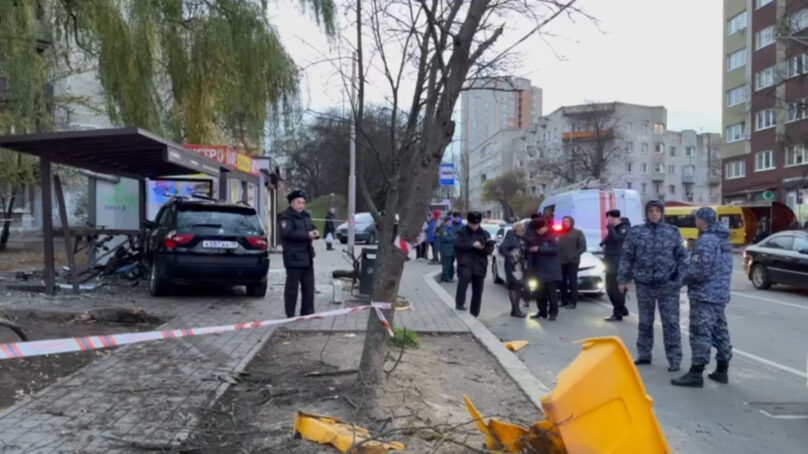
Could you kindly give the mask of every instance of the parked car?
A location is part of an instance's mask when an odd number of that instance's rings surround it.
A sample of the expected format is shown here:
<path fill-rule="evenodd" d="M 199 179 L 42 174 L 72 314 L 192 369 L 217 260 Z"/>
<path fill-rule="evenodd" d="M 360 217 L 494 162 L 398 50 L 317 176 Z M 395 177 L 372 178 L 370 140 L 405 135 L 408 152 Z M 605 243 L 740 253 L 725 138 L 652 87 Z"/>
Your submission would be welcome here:
<path fill-rule="evenodd" d="M 150 270 L 150 291 L 153 296 L 162 296 L 170 293 L 173 286 L 179 284 L 208 283 L 234 286 L 245 285 L 249 296 L 262 297 L 266 294 L 269 263 L 266 233 L 254 208 L 245 205 L 225 203 L 214 200 L 193 198 L 172 198 L 160 209 L 154 221 L 146 221 L 143 226 L 148 229 L 144 246 L 144 263 Z"/>
<path fill-rule="evenodd" d="M 376 223 L 373 217 L 370 213 L 364 212 L 355 214 L 355 242 L 363 242 L 366 244 L 375 244 L 377 240 L 378 236 Z M 348 241 L 348 222 L 340 224 L 337 228 L 336 235 L 341 244 L 346 244 Z"/>
<path fill-rule="evenodd" d="M 748 277 L 756 289 L 767 289 L 774 284 L 783 284 L 802 287 L 808 286 L 808 232 L 800 231 L 784 231 L 772 235 L 757 244 L 749 246 L 744 250 L 744 266 Z"/>
<path fill-rule="evenodd" d="M 585 252 L 581 257 L 578 274 L 578 290 L 580 294 L 586 294 L 596 296 L 603 296 L 605 289 L 605 267 L 601 259 L 589 252 Z M 494 254 L 492 261 L 492 272 L 496 284 L 503 284 L 506 280 L 505 270 L 504 268 L 505 258 L 497 249 Z M 511 226 L 506 226 L 504 233 L 505 236 L 511 230 Z M 536 290 L 538 286 L 534 285 L 532 291 Z M 528 282 L 528 287 L 531 287 L 530 282 Z"/>

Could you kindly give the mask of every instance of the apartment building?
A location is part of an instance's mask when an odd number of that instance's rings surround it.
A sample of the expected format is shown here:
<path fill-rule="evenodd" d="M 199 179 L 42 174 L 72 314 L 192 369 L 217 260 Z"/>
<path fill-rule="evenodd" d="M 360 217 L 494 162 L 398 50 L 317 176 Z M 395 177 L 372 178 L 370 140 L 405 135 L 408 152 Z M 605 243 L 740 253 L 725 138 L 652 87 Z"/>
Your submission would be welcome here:
<path fill-rule="evenodd" d="M 645 201 L 656 199 L 687 202 L 699 204 L 719 203 L 721 195 L 720 160 L 721 136 L 715 133 L 698 133 L 692 130 L 678 131 L 667 131 L 667 110 L 661 106 L 646 106 L 616 102 L 561 107 L 541 120 L 536 167 L 542 183 L 552 193 L 569 184 L 600 184 L 638 190 Z M 591 169 L 598 165 L 603 167 L 597 179 Z"/>
<path fill-rule="evenodd" d="M 535 127 L 542 113 L 542 90 L 532 85 L 530 80 L 516 77 L 506 77 L 476 81 L 470 90 L 464 91 L 461 96 L 461 117 L 460 121 L 462 162 L 465 168 L 461 169 L 463 196 L 469 202 L 469 206 L 484 212 L 489 217 L 502 217 L 502 209 L 497 203 L 482 203 L 482 187 L 486 180 L 492 179 L 514 168 L 514 153 L 518 152 L 523 136 L 529 135 L 528 131 Z"/>
<path fill-rule="evenodd" d="M 808 110 L 806 106 L 808 86 L 805 82 L 808 72 L 808 41 L 803 37 L 808 31 L 808 4 L 801 0 L 724 0 L 724 47 L 722 107 L 722 121 L 725 133 L 725 143 L 722 147 L 723 169 L 723 201 L 727 203 L 777 201 L 788 204 L 803 221 L 808 218 L 808 155 L 805 149 L 808 133 Z"/>

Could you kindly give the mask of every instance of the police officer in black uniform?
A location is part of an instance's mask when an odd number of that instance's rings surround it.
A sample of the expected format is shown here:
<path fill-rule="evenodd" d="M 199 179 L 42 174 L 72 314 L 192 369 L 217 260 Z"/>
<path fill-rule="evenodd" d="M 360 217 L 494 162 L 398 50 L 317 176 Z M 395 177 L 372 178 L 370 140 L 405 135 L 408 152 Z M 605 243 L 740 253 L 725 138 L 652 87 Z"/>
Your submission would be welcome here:
<path fill-rule="evenodd" d="M 601 243 L 604 253 L 606 288 L 608 296 L 613 306 L 613 314 L 605 320 L 608 321 L 621 321 L 624 316 L 628 316 L 629 312 L 625 304 L 626 294 L 620 291 L 617 279 L 619 264 L 625 240 L 631 227 L 629 219 L 621 217 L 621 210 L 613 209 L 606 213 L 608 233 Z"/>
<path fill-rule="evenodd" d="M 284 267 L 286 268 L 286 280 L 284 294 L 286 315 L 290 318 L 295 316 L 295 311 L 299 285 L 302 291 L 302 301 L 300 315 L 314 314 L 314 275 L 313 260 L 315 255 L 312 243 L 321 236 L 313 225 L 310 214 L 305 210 L 307 197 L 303 190 L 295 190 L 287 196 L 289 207 L 279 217 L 279 224 L 282 242 Z"/>
<path fill-rule="evenodd" d="M 456 239 L 454 245 L 458 266 L 458 283 L 456 297 L 456 310 L 465 310 L 465 303 L 468 286 L 472 284 L 472 291 L 470 311 L 473 316 L 477 317 L 480 311 L 483 288 L 488 266 L 488 257 L 493 251 L 494 243 L 487 232 L 481 228 L 482 214 L 478 212 L 469 212 L 467 219 L 469 224 L 457 230 Z"/>

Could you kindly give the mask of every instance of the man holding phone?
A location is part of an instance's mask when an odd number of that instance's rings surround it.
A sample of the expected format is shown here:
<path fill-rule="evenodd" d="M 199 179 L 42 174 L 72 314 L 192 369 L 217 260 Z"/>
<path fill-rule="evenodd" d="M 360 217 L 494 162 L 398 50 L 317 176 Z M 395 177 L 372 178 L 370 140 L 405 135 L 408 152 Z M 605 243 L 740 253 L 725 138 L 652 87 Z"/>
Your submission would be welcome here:
<path fill-rule="evenodd" d="M 456 297 L 456 310 L 465 310 L 466 293 L 470 283 L 472 287 L 472 291 L 470 311 L 473 316 L 477 317 L 480 311 L 483 288 L 488 266 L 488 257 L 493 251 L 495 242 L 485 230 L 481 228 L 482 214 L 478 212 L 470 212 L 467 217 L 468 223 L 465 227 L 458 228 L 454 245 L 458 264 L 458 283 Z"/>
<path fill-rule="evenodd" d="M 320 234 L 313 225 L 310 214 L 305 210 L 307 197 L 303 190 L 295 190 L 287 196 L 289 207 L 279 217 L 279 224 L 282 242 L 284 267 L 286 268 L 286 279 L 284 293 L 286 317 L 290 318 L 294 317 L 297 303 L 298 286 L 301 290 L 302 298 L 300 316 L 314 314 L 314 277 L 313 260 L 315 256 L 312 242 L 320 238 Z"/>

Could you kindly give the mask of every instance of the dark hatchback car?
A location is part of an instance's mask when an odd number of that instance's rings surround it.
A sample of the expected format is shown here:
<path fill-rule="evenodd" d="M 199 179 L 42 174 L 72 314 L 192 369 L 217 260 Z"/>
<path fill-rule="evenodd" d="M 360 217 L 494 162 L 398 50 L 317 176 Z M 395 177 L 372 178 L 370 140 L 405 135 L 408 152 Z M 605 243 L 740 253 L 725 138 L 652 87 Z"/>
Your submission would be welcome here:
<path fill-rule="evenodd" d="M 149 229 L 144 250 L 144 259 L 150 271 L 150 291 L 153 296 L 161 296 L 171 293 L 174 285 L 201 283 L 234 286 L 245 285 L 249 296 L 262 297 L 266 294 L 269 263 L 266 234 L 255 210 L 249 206 L 225 203 L 213 200 L 173 198 L 160 209 L 154 222 L 147 222 L 145 226 Z"/>
<path fill-rule="evenodd" d="M 773 284 L 782 284 L 800 287 L 808 287 L 808 232 L 800 231 L 783 231 L 770 236 L 757 244 L 747 247 L 744 252 L 744 264 L 747 275 L 757 289 L 767 289 Z"/>
<path fill-rule="evenodd" d="M 377 240 L 377 228 L 376 223 L 370 212 L 355 213 L 355 241 L 367 244 L 375 244 Z M 338 225 L 336 232 L 336 236 L 342 245 L 348 243 L 348 222 Z"/>

